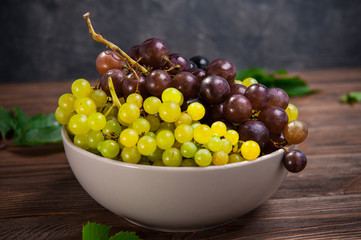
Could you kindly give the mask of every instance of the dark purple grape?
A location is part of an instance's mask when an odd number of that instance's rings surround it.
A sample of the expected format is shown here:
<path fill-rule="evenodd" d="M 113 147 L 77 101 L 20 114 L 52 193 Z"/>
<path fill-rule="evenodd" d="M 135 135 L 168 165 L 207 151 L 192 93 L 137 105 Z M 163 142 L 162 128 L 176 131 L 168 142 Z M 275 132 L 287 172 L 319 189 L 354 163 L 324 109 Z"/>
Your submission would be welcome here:
<path fill-rule="evenodd" d="M 268 88 L 261 84 L 257 83 L 258 84 L 253 84 L 249 86 L 246 90 L 244 94 L 250 101 L 252 105 L 253 109 L 259 111 L 266 107 L 269 103 L 270 99 L 269 91 Z"/>
<path fill-rule="evenodd" d="M 131 74 L 128 74 L 123 82 L 122 87 L 122 89 L 124 97 L 128 97 L 130 94 L 135 93 L 137 89 L 137 84 L 139 93 L 143 98 L 144 99 L 149 96 L 149 95 L 145 86 L 145 79 L 144 75 L 138 73 L 139 80 L 138 79 L 135 75 L 134 73 L 129 73 Z M 139 81 L 139 85 L 138 86 L 138 81 Z"/>
<path fill-rule="evenodd" d="M 179 72 L 173 77 L 171 86 L 177 89 L 183 94 L 184 100 L 192 99 L 193 98 L 197 98 L 199 94 L 199 89 L 200 83 L 196 76 L 189 72 Z"/>
<path fill-rule="evenodd" d="M 262 122 L 255 120 L 249 120 L 244 123 L 241 124 L 238 129 L 239 137 L 239 139 L 244 141 L 251 140 L 256 141 L 259 145 L 261 149 L 262 150 L 263 150 L 266 144 L 269 139 L 269 132 L 267 128 Z"/>
<path fill-rule="evenodd" d="M 130 58 L 131 57 L 133 60 L 137 61 L 139 59 L 140 55 L 139 51 L 140 45 L 136 45 L 132 47 L 128 50 L 128 54 Z"/>
<path fill-rule="evenodd" d="M 221 104 L 211 105 L 210 107 L 208 117 L 210 122 L 212 122 L 220 120 L 225 119 L 223 110 L 224 108 L 224 103 L 219 103 Z"/>
<path fill-rule="evenodd" d="M 209 63 L 209 60 L 206 58 L 202 56 L 195 56 L 190 59 L 190 60 L 196 64 L 197 68 L 205 70 L 207 67 Z"/>
<path fill-rule="evenodd" d="M 231 91 L 230 95 L 236 94 L 240 94 L 244 95 L 245 91 L 246 91 L 247 87 L 241 84 L 233 83 L 231 86 Z"/>
<path fill-rule="evenodd" d="M 252 106 L 250 101 L 244 96 L 240 94 L 234 94 L 229 97 L 225 102 L 224 108 L 223 112 L 226 119 L 233 123 L 241 123 L 247 121 L 250 117 L 252 113 Z"/>
<path fill-rule="evenodd" d="M 307 159 L 304 153 L 298 150 L 293 150 L 285 154 L 283 159 L 283 163 L 285 167 L 288 171 L 293 173 L 297 173 L 301 171 L 306 167 L 307 163 Z"/>
<path fill-rule="evenodd" d="M 126 76 L 123 70 L 119 69 L 110 69 L 105 73 L 103 74 L 100 82 L 100 86 L 102 90 L 106 92 L 109 97 L 111 95 L 109 90 L 108 79 L 110 77 L 112 78 L 113 86 L 114 84 L 114 89 L 118 97 L 122 97 L 123 95 L 122 87 L 122 83 L 126 77 Z"/>
<path fill-rule="evenodd" d="M 170 64 L 169 61 L 166 65 L 166 68 L 171 68 L 173 63 L 173 65 L 177 66 L 175 68 L 168 72 L 171 74 L 177 74 L 178 72 L 187 71 L 191 69 L 190 63 L 188 59 L 179 54 L 175 53 L 169 55 L 169 59 L 172 64 Z"/>
<path fill-rule="evenodd" d="M 206 72 L 204 70 L 197 68 L 199 69 L 190 69 L 189 72 L 190 72 L 196 76 L 198 79 L 200 83 L 206 76 Z"/>
<path fill-rule="evenodd" d="M 225 59 L 217 59 L 213 61 L 207 66 L 206 71 L 207 76 L 214 75 L 216 75 L 222 77 L 231 85 L 233 84 L 236 76 L 236 70 L 233 64 L 229 61 Z"/>
<path fill-rule="evenodd" d="M 161 97 L 162 92 L 167 88 L 171 86 L 171 79 L 169 75 L 166 71 L 158 69 L 159 70 L 154 70 L 147 75 L 145 81 L 145 85 L 148 93 L 152 95 L 157 97 Z"/>
<path fill-rule="evenodd" d="M 201 83 L 200 84 L 200 95 L 202 99 L 206 102 L 211 105 L 218 104 L 223 102 L 229 97 L 230 91 L 230 87 L 227 81 L 223 78 L 219 76 L 213 75 L 212 75 L 203 79 Z"/>
<path fill-rule="evenodd" d="M 198 67 L 193 61 L 189 60 L 191 70 L 192 69 L 198 69 Z"/>
<path fill-rule="evenodd" d="M 279 88 L 271 88 L 269 89 L 270 101 L 268 105 L 269 106 L 277 106 L 283 109 L 286 109 L 289 103 L 289 97 L 288 95 L 283 89 Z"/>
<path fill-rule="evenodd" d="M 288 117 L 286 112 L 282 108 L 274 106 L 270 106 L 263 109 L 260 113 L 258 117 L 258 120 L 264 123 L 268 129 L 271 135 L 272 134 L 281 134 L 286 126 L 288 122 Z"/>
<path fill-rule="evenodd" d="M 169 54 L 169 50 L 165 42 L 159 39 L 153 38 L 152 38 L 145 40 L 140 46 L 139 51 L 140 57 L 143 59 L 140 61 L 146 65 L 154 68 L 158 68 L 162 67 L 166 63 L 165 59 Z"/>
<path fill-rule="evenodd" d="M 125 65 L 124 61 L 122 61 L 120 57 L 116 55 L 113 51 L 107 50 L 102 52 L 97 56 L 96 61 L 96 69 L 100 75 L 102 75 L 111 69 L 122 69 Z"/>

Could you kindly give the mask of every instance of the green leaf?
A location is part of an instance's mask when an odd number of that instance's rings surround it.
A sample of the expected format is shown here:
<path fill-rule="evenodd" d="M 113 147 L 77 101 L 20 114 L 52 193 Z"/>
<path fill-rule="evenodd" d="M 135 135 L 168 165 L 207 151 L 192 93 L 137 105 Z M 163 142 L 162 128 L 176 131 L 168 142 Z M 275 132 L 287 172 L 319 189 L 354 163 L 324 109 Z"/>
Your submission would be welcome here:
<path fill-rule="evenodd" d="M 6 109 L 1 106 L 0 107 L 0 127 L 1 137 L 4 139 L 7 133 L 11 131 L 12 127 L 11 123 L 11 119 L 13 118 L 12 112 L 11 111 Z"/>
<path fill-rule="evenodd" d="M 350 92 L 350 93 L 342 95 L 340 99 L 341 103 L 346 103 L 352 105 L 356 103 L 357 102 L 361 102 L 361 92 Z"/>
<path fill-rule="evenodd" d="M 82 240 L 107 240 L 110 238 L 108 237 L 111 226 L 107 226 L 103 224 L 95 223 L 88 222 L 85 226 L 83 226 L 82 236 Z"/>
<path fill-rule="evenodd" d="M 274 81 L 275 87 L 281 88 L 287 92 L 289 96 L 300 96 L 308 94 L 312 93 L 311 92 L 310 88 L 307 86 L 306 82 L 301 79 L 297 77 L 292 77 L 294 78 L 283 78 L 275 79 Z"/>
<path fill-rule="evenodd" d="M 138 237 L 140 236 L 137 236 L 135 232 L 122 232 L 122 231 L 109 238 L 109 240 L 140 240 L 142 239 Z"/>

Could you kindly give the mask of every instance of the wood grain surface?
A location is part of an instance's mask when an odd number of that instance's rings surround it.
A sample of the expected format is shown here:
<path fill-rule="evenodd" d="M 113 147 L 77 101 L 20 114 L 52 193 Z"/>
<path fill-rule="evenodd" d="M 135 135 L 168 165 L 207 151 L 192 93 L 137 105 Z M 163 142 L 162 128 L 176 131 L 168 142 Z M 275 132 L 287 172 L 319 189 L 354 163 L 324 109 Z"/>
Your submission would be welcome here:
<path fill-rule="evenodd" d="M 141 228 L 130 223 L 105 209 L 97 203 L 82 189 L 70 169 L 61 144 L 32 147 L 11 147 L 0 151 L 0 239 L 81 239 L 82 226 L 91 221 L 113 226 L 110 235 L 120 231 L 134 231 L 143 239 L 325 239 L 361 239 L 361 103 L 350 106 L 339 102 L 340 96 L 351 91 L 361 91 L 361 69 L 331 69 L 294 73 L 304 78 L 312 89 L 317 89 L 319 93 L 290 99 L 300 110 L 299 118 L 307 123 L 309 128 L 309 138 L 298 147 L 308 156 L 308 164 L 305 170 L 297 174 L 289 174 L 277 192 L 262 205 L 253 211 L 223 226 L 206 231 L 183 233 L 166 233 Z M 72 79 L 67 82 L 0 84 L 0 105 L 9 109 L 19 105 L 27 114 L 50 113 L 55 110 L 58 98 L 62 93 L 69 92 Z"/>

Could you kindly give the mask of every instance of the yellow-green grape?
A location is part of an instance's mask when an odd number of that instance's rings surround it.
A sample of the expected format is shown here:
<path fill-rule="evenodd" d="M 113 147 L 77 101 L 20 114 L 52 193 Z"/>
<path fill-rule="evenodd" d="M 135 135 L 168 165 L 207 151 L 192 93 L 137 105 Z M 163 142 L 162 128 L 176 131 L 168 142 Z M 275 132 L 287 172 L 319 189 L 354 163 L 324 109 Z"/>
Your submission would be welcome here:
<path fill-rule="evenodd" d="M 74 135 L 85 135 L 90 129 L 87 122 L 88 121 L 88 117 L 86 115 L 82 114 L 75 114 L 69 119 L 68 126 L 69 131 Z"/>
<path fill-rule="evenodd" d="M 97 107 L 103 107 L 107 102 L 108 97 L 106 93 L 101 89 L 96 89 L 90 93 L 89 97 L 93 100 Z"/>
<path fill-rule="evenodd" d="M 224 138 L 230 141 L 232 145 L 236 145 L 239 139 L 239 135 L 237 131 L 233 130 L 227 130 L 226 135 L 225 133 Z"/>
<path fill-rule="evenodd" d="M 137 148 L 141 155 L 148 156 L 152 154 L 156 151 L 157 147 L 156 141 L 153 137 L 147 136 L 142 136 L 139 140 L 137 144 Z"/>
<path fill-rule="evenodd" d="M 112 107 L 112 103 L 108 102 L 110 103 L 106 103 L 103 110 L 102 111 L 102 112 L 104 115 L 107 114 L 106 117 L 107 121 L 110 120 L 114 120 L 118 121 L 117 117 L 118 113 L 118 111 L 119 111 L 117 107 Z"/>
<path fill-rule="evenodd" d="M 227 131 L 227 128 L 225 124 L 221 121 L 217 121 L 213 123 L 212 124 L 211 126 L 212 134 L 217 134 L 221 137 L 224 136 Z"/>
<path fill-rule="evenodd" d="M 118 116 L 118 118 L 119 122 L 123 122 L 127 124 L 130 124 L 136 121 L 140 116 L 140 109 L 133 103 L 124 103 L 124 105 L 123 103 L 119 109 Z"/>
<path fill-rule="evenodd" d="M 248 87 L 253 84 L 257 84 L 258 82 L 257 80 L 251 77 L 247 77 L 249 78 L 245 78 L 242 82 L 242 85 L 246 86 L 247 87 Z"/>
<path fill-rule="evenodd" d="M 213 153 L 212 160 L 213 164 L 216 165 L 224 165 L 228 163 L 229 159 L 229 155 L 226 153 L 222 151 L 218 151 L 218 152 Z"/>
<path fill-rule="evenodd" d="M 194 159 L 197 165 L 202 167 L 209 166 L 212 162 L 212 156 L 211 152 L 207 149 L 201 149 L 197 151 L 194 156 Z"/>
<path fill-rule="evenodd" d="M 176 140 L 180 143 L 190 142 L 193 138 L 193 129 L 190 125 L 184 124 L 180 124 L 182 125 L 177 126 L 174 131 L 174 135 Z"/>
<path fill-rule="evenodd" d="M 149 136 L 155 139 L 156 138 L 156 134 L 153 132 L 146 132 L 142 135 L 145 136 Z"/>
<path fill-rule="evenodd" d="M 194 129 L 200 125 L 202 124 L 199 122 L 193 122 L 195 123 L 191 123 L 193 124 L 191 125 L 193 129 Z"/>
<path fill-rule="evenodd" d="M 191 117 L 188 113 L 184 112 L 181 112 L 180 116 L 176 122 L 175 120 L 175 126 L 179 126 L 181 124 L 186 124 L 191 125 L 193 121 Z"/>
<path fill-rule="evenodd" d="M 88 97 L 80 97 L 75 100 L 74 105 L 75 111 L 80 114 L 90 115 L 91 113 L 96 112 L 96 105 L 92 99 Z"/>
<path fill-rule="evenodd" d="M 121 157 L 124 162 L 136 164 L 140 161 L 141 157 L 141 155 L 138 150 L 136 146 L 132 146 L 134 147 L 126 147 L 122 150 L 121 155 Z"/>
<path fill-rule="evenodd" d="M 133 93 L 129 95 L 126 100 L 127 103 L 131 103 L 135 104 L 138 108 L 141 108 L 143 104 L 143 99 L 141 95 L 137 93 Z"/>
<path fill-rule="evenodd" d="M 192 142 L 185 142 L 187 143 L 183 143 L 180 149 L 180 151 L 183 157 L 188 158 L 193 158 L 198 149 L 197 150 L 197 146 Z"/>
<path fill-rule="evenodd" d="M 185 159 L 183 159 L 181 165 L 179 166 L 184 167 L 196 167 L 198 166 L 194 160 L 195 159 L 187 158 Z"/>
<path fill-rule="evenodd" d="M 156 136 L 156 141 L 157 145 L 159 148 L 164 150 L 172 147 L 175 141 L 175 139 L 173 133 L 169 130 L 164 129 L 164 130 L 159 131 Z"/>
<path fill-rule="evenodd" d="M 66 113 L 70 113 L 74 111 L 74 103 L 76 99 L 76 97 L 72 94 L 68 93 L 64 93 L 66 94 L 61 95 L 59 99 L 58 100 L 58 105 L 62 111 L 62 112 Z"/>
<path fill-rule="evenodd" d="M 195 128 L 193 133 L 195 141 L 201 144 L 205 144 L 208 143 L 212 136 L 212 131 L 210 127 L 207 125 L 205 124 L 201 124 Z"/>
<path fill-rule="evenodd" d="M 152 165 L 153 166 L 165 166 L 162 160 L 163 159 L 159 159 L 155 161 L 154 161 Z"/>
<path fill-rule="evenodd" d="M 102 113 L 96 112 L 92 112 L 88 117 L 88 124 L 89 128 L 95 131 L 98 131 L 104 128 L 106 124 L 106 118 Z"/>
<path fill-rule="evenodd" d="M 162 122 L 161 121 L 158 131 L 165 129 L 169 130 L 173 132 L 174 132 L 175 128 L 175 127 L 174 123 Z"/>
<path fill-rule="evenodd" d="M 151 154 L 147 156 L 148 160 L 152 162 L 156 162 L 158 160 L 162 161 L 162 155 L 164 151 L 165 150 L 159 149 L 161 148 L 156 147 L 156 150 Z"/>
<path fill-rule="evenodd" d="M 221 151 L 223 151 L 228 154 L 231 152 L 233 147 L 231 142 L 227 139 L 223 138 L 224 139 L 221 139 L 222 144 Z"/>
<path fill-rule="evenodd" d="M 72 83 L 71 90 L 74 96 L 79 97 L 85 97 L 89 95 L 92 91 L 91 85 L 90 84 L 87 80 L 83 79 L 77 79 Z"/>
<path fill-rule="evenodd" d="M 143 165 L 151 165 L 151 163 L 145 158 L 141 157 L 141 159 L 138 163 L 138 164 Z"/>
<path fill-rule="evenodd" d="M 135 130 L 131 128 L 126 128 L 128 129 L 124 129 L 120 134 L 118 142 L 119 140 L 119 144 L 120 143 L 126 147 L 131 147 L 136 145 L 138 141 L 139 137 L 138 132 Z"/>
<path fill-rule="evenodd" d="M 160 126 L 160 121 L 158 117 L 154 115 L 147 115 L 145 119 L 147 120 L 150 125 L 150 130 L 148 131 L 154 132 L 158 130 Z"/>
<path fill-rule="evenodd" d="M 165 166 L 176 167 L 180 166 L 182 162 L 182 156 L 180 152 L 177 148 L 169 148 L 165 150 L 162 155 L 162 160 Z"/>
<path fill-rule="evenodd" d="M 298 116 L 298 111 L 297 107 L 293 104 L 289 103 L 286 109 L 285 110 L 288 116 L 288 121 L 290 122 L 296 120 L 297 120 Z"/>
<path fill-rule="evenodd" d="M 243 158 L 247 160 L 253 160 L 257 158 L 260 154 L 260 148 L 257 142 L 253 141 L 254 140 L 250 140 L 244 142 L 241 147 L 241 153 Z"/>
<path fill-rule="evenodd" d="M 102 156 L 108 158 L 112 159 L 118 156 L 120 149 L 119 145 L 116 141 L 112 140 L 106 140 L 102 142 L 101 143 L 100 148 L 100 152 Z"/>
<path fill-rule="evenodd" d="M 214 135 L 214 137 L 213 135 L 207 144 L 207 147 L 210 151 L 215 152 L 221 151 L 222 147 L 222 142 L 220 137 L 216 135 Z"/>
<path fill-rule="evenodd" d="M 242 84 L 242 81 L 240 80 L 235 80 L 234 82 L 237 84 Z"/>
<path fill-rule="evenodd" d="M 122 128 L 118 121 L 116 120 L 108 120 L 106 123 L 105 127 L 101 130 L 106 139 L 118 139 L 120 134 L 122 130 Z"/>
<path fill-rule="evenodd" d="M 103 135 L 101 131 L 97 131 L 91 130 L 85 135 L 87 139 L 87 145 L 91 148 L 96 149 L 98 144 L 101 142 L 103 142 L 105 140 Z"/>
<path fill-rule="evenodd" d="M 159 108 L 159 115 L 162 120 L 169 123 L 171 122 L 175 122 L 180 116 L 181 112 L 181 108 L 180 107 L 176 102 L 172 101 L 168 101 L 162 103 Z"/>
<path fill-rule="evenodd" d="M 151 126 L 150 127 L 150 123 L 147 120 L 143 118 L 140 118 L 138 119 L 134 122 L 132 124 L 132 128 L 137 131 L 140 136 L 141 134 L 149 131 Z"/>
<path fill-rule="evenodd" d="M 88 150 L 89 149 L 89 145 L 87 144 L 87 140 L 86 135 L 75 135 L 73 140 L 74 144 L 75 145 L 85 150 Z"/>
<path fill-rule="evenodd" d="M 146 98 L 143 103 L 143 109 L 149 114 L 157 114 L 159 112 L 159 108 L 162 102 L 161 101 L 158 97 L 153 96 L 149 96 L 151 97 Z"/>
<path fill-rule="evenodd" d="M 233 163 L 245 161 L 245 159 L 240 155 L 236 153 L 232 154 L 229 156 L 229 163 Z"/>
<path fill-rule="evenodd" d="M 75 113 L 76 112 L 71 112 L 67 113 L 63 112 L 63 110 L 59 107 L 58 106 L 54 114 L 55 116 L 55 118 L 60 124 L 65 125 L 69 122 L 69 120 Z"/>
<path fill-rule="evenodd" d="M 187 113 L 191 116 L 192 120 L 196 120 L 195 121 L 199 120 L 203 118 L 205 114 L 205 109 L 203 105 L 201 103 L 197 102 L 192 102 L 187 108 Z"/>
<path fill-rule="evenodd" d="M 184 101 L 183 95 L 178 89 L 170 87 L 170 88 L 165 89 L 162 93 L 161 98 L 163 102 L 163 103 L 169 101 L 173 101 L 177 103 L 180 107 L 183 103 L 183 99 Z"/>

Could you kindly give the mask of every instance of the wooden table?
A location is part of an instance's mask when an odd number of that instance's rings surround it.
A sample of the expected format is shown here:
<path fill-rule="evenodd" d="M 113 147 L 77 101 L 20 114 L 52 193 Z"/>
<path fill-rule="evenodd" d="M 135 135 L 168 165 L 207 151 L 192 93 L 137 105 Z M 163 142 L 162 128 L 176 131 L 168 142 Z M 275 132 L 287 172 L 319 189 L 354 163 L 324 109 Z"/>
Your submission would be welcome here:
<path fill-rule="evenodd" d="M 317 239 L 338 239 L 361 238 L 361 103 L 351 106 L 339 102 L 340 95 L 353 91 L 361 91 L 361 69 L 334 69 L 319 71 L 311 71 L 299 73 L 308 83 L 311 88 L 320 90 L 318 94 L 290 99 L 299 108 L 300 116 L 309 126 L 309 136 L 306 142 L 298 146 L 308 155 L 308 165 L 303 172 L 296 174 L 289 174 L 279 189 L 271 198 L 258 208 L 226 225 L 211 230 L 188 233 L 167 233 L 148 230 L 131 224 L 100 206 L 82 189 L 70 169 L 61 144 L 33 147 L 10 147 L 0 152 L 0 239 L 81 239 L 82 226 L 89 221 L 112 225 L 111 235 L 121 231 L 135 231 L 142 239 Z M 71 82 L 59 82 L 11 84 L 0 84 L 0 104 L 8 109 L 19 105 L 27 114 L 49 113 L 55 110 L 58 98 L 62 93 L 69 92 Z"/>

